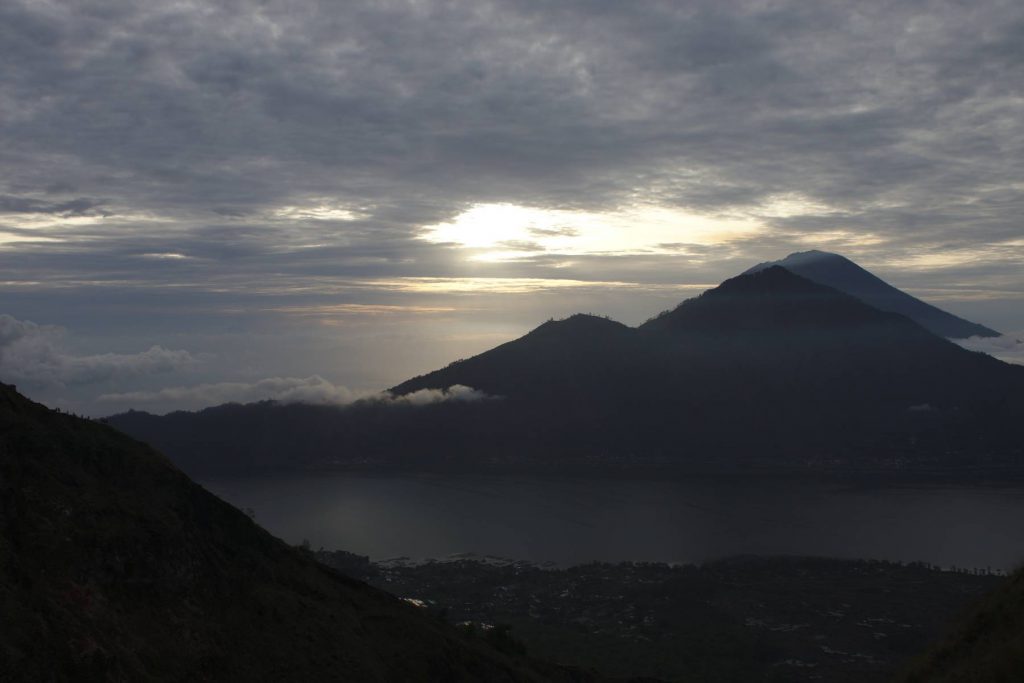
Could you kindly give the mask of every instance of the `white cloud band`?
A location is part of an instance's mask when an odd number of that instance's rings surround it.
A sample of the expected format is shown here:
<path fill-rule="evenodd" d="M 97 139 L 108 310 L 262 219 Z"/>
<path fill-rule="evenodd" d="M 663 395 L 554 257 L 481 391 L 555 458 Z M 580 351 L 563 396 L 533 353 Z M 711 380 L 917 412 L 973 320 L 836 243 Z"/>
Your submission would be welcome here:
<path fill-rule="evenodd" d="M 974 337 L 964 340 L 956 340 L 959 345 L 969 350 L 982 352 L 1009 363 L 1024 364 L 1024 331 L 1011 333 L 996 337 Z"/>
<path fill-rule="evenodd" d="M 468 402 L 491 398 L 482 392 L 462 385 L 454 385 L 446 389 L 425 389 L 402 396 L 393 396 L 385 392 L 370 393 L 354 391 L 344 386 L 334 384 L 317 374 L 305 378 L 281 377 L 266 378 L 255 382 L 225 382 L 164 388 L 159 390 L 104 394 L 97 399 L 101 402 L 127 408 L 153 405 L 198 408 L 231 402 L 244 403 L 269 400 L 285 403 L 301 403 L 319 405 L 348 405 L 360 400 L 394 404 L 425 405 L 447 401 Z"/>
<path fill-rule="evenodd" d="M 75 355 L 61 348 L 64 329 L 56 326 L 41 325 L 0 313 L 0 375 L 6 381 L 44 387 L 89 384 L 144 375 L 175 371 L 193 363 L 194 359 L 187 351 L 167 349 L 161 346 L 153 346 L 143 352 L 130 354 L 112 353 L 89 355 Z"/>

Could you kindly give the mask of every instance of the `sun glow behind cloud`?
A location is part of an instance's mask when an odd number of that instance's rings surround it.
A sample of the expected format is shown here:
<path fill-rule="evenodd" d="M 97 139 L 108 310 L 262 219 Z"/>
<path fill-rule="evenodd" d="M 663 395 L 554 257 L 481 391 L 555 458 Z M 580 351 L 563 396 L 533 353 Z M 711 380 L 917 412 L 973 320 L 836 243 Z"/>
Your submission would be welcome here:
<path fill-rule="evenodd" d="M 474 205 L 449 222 L 426 226 L 420 236 L 430 242 L 453 244 L 473 251 L 471 259 L 486 261 L 501 261 L 525 258 L 541 253 L 552 253 L 569 255 L 677 253 L 687 245 L 709 246 L 749 237 L 761 231 L 763 226 L 753 219 L 694 215 L 677 209 L 649 206 L 630 207 L 605 213 L 537 208 L 504 203 L 484 203 Z"/>
<path fill-rule="evenodd" d="M 0 248 L 19 243 L 48 242 L 58 242 L 58 239 L 34 234 L 16 234 L 0 230 Z"/>
<path fill-rule="evenodd" d="M 437 278 L 419 277 L 409 277 L 393 280 L 374 280 L 371 284 L 376 288 L 418 293 L 478 293 L 501 294 L 526 294 L 557 289 L 643 289 L 651 291 L 670 290 L 693 290 L 702 291 L 714 286 L 713 284 L 675 284 L 669 285 L 643 284 L 621 281 L 591 280 L 517 277 L 511 278 L 488 277 Z"/>

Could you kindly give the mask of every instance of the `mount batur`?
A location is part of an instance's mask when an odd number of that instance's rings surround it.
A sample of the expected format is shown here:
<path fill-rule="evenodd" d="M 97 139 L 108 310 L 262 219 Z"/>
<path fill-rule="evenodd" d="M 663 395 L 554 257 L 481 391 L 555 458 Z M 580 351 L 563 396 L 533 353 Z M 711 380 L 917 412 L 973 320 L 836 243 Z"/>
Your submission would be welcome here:
<path fill-rule="evenodd" d="M 546 322 L 523 337 L 391 388 L 393 397 L 462 385 L 477 391 L 430 405 L 374 398 L 343 407 L 254 403 L 158 416 L 133 411 L 108 418 L 110 425 L 158 447 L 189 473 L 334 466 L 477 469 L 664 469 L 711 472 L 778 470 L 909 471 L 919 473 L 1007 470 L 1024 463 L 1024 369 L 958 346 L 945 337 L 993 336 L 999 333 L 937 309 L 896 289 L 839 255 L 811 251 L 757 266 L 635 328 L 601 317 L 580 314 Z"/>

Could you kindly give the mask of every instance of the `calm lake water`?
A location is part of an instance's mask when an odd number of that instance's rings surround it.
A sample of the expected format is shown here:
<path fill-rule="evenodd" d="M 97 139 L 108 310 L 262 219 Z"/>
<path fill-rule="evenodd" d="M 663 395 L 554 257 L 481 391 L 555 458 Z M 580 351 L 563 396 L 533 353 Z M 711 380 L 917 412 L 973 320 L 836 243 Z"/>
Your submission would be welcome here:
<path fill-rule="evenodd" d="M 596 560 L 623 561 L 698 562 L 738 554 L 793 554 L 924 562 L 945 566 L 1009 569 L 1024 561 L 1024 487 L 922 487 L 866 488 L 817 481 L 708 479 L 667 481 L 490 476 L 305 474 L 274 478 L 225 478 L 205 480 L 205 487 L 238 507 L 254 509 L 257 522 L 293 545 L 307 538 L 314 548 L 344 549 L 379 560 L 403 556 L 420 559 L 471 553 L 568 565 Z"/>

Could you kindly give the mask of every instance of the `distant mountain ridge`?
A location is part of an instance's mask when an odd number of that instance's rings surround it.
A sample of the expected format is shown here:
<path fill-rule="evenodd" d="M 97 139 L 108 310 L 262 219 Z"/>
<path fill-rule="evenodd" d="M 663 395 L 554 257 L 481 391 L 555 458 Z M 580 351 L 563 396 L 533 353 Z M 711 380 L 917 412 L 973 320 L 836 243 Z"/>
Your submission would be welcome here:
<path fill-rule="evenodd" d="M 561 321 L 550 321 L 519 339 L 389 389 L 396 395 L 462 384 L 493 394 L 522 399 L 542 392 L 583 394 L 613 387 L 645 386 L 647 393 L 671 383 L 670 392 L 689 391 L 690 382 L 717 376 L 731 394 L 738 395 L 755 380 L 759 391 L 773 388 L 780 367 L 819 358 L 822 364 L 810 370 L 835 375 L 843 370 L 851 382 L 861 381 L 880 367 L 889 378 L 898 364 L 906 371 L 916 369 L 915 381 L 932 384 L 926 374 L 940 365 L 945 367 L 943 384 L 949 387 L 956 376 L 959 392 L 972 383 L 972 376 L 1002 364 L 935 336 L 903 316 L 874 309 L 857 298 L 810 281 L 777 266 L 733 278 L 634 329 L 593 316 L 576 315 Z M 913 398 L 938 397 L 939 387 L 928 390 L 881 381 L 874 391 L 888 393 L 905 390 Z M 731 376 L 737 366 L 748 372 L 747 382 Z M 701 381 L 701 392 L 715 392 L 707 381 Z M 576 400 L 589 401 L 590 395 L 577 395 Z M 800 374 L 785 378 L 790 385 Z"/>
<path fill-rule="evenodd" d="M 419 467 L 639 468 L 666 467 L 718 472 L 749 468 L 915 470 L 942 468 L 1024 467 L 1024 369 L 966 350 L 900 314 L 878 310 L 858 298 L 775 266 L 739 275 L 634 329 L 597 316 L 578 315 L 545 323 L 521 338 L 394 386 L 393 395 L 464 384 L 501 400 L 416 407 L 361 402 L 345 408 L 273 405 L 231 406 L 159 417 L 134 412 L 110 418 L 112 424 L 171 453 L 188 468 L 345 465 Z"/>
<path fill-rule="evenodd" d="M 947 338 L 962 339 L 974 336 L 995 337 L 1001 334 L 982 325 L 965 320 L 922 301 L 890 285 L 841 255 L 815 250 L 794 253 L 781 260 L 761 263 L 744 272 L 753 273 L 775 266 L 781 266 L 794 273 L 813 281 L 847 293 L 878 309 L 905 315 L 934 333 Z"/>

